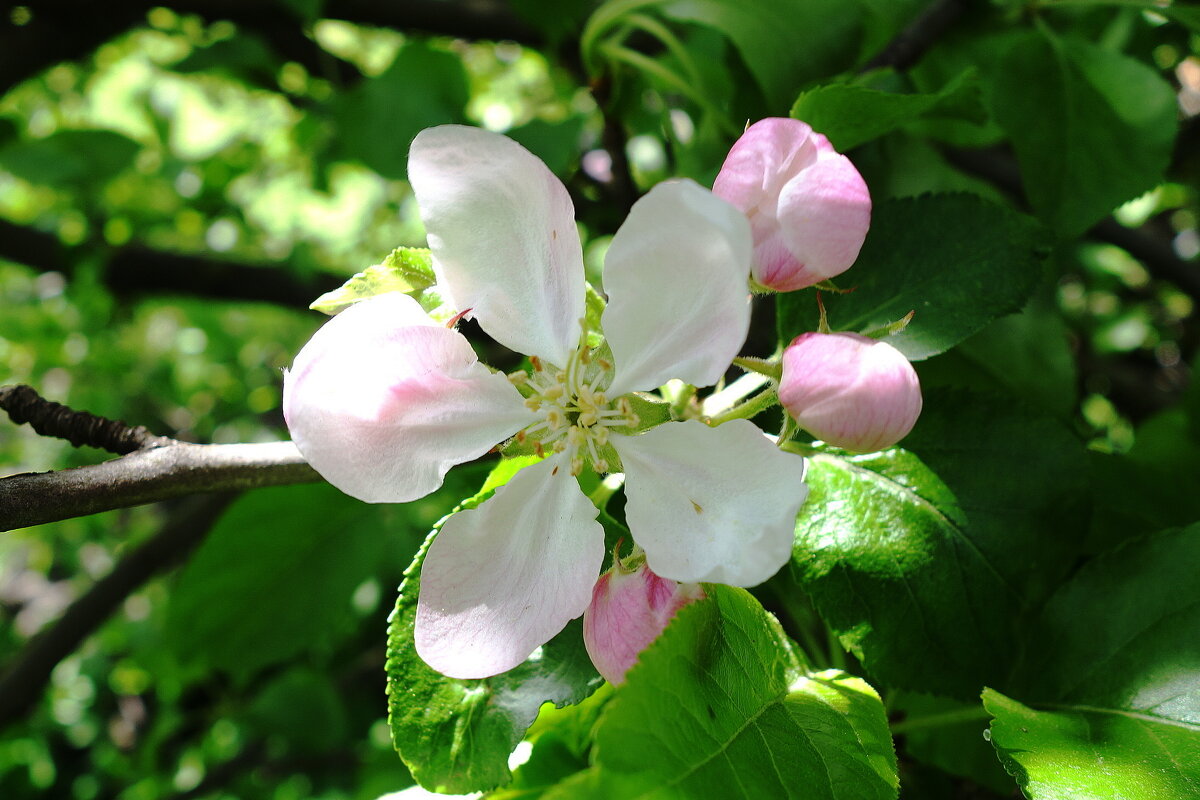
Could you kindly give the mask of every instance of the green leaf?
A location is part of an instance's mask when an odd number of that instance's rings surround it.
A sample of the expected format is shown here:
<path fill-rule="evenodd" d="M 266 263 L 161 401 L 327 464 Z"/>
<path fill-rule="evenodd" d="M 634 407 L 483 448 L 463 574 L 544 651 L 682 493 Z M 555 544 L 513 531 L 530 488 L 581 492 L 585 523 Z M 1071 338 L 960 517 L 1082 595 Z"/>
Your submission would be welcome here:
<path fill-rule="evenodd" d="M 762 89 L 770 107 L 786 109 L 803 85 L 813 80 L 847 69 L 854 61 L 862 34 L 863 12 L 859 5 L 838 0 L 806 0 L 803 4 L 790 0 L 677 0 L 664 7 L 664 13 L 678 20 L 701 23 L 717 29 L 732 41 Z"/>
<path fill-rule="evenodd" d="M 949 194 L 886 201 L 875 206 L 870 231 L 856 264 L 836 281 L 841 287 L 854 289 L 849 294 L 823 294 L 831 326 L 836 330 L 862 331 L 882 327 L 912 311 L 917 312 L 907 328 L 887 340 L 913 361 L 941 353 L 983 328 L 993 318 L 1019 310 L 1036 287 L 1047 251 L 1041 230 L 1027 217 L 974 196 Z M 812 295 L 804 291 L 777 295 L 779 335 L 785 343 L 802 332 L 817 329 L 817 307 Z"/>
<path fill-rule="evenodd" d="M 744 590 L 716 585 L 706 587 L 710 597 L 683 608 L 661 637 L 645 652 L 607 706 L 596 731 L 595 766 L 587 778 L 573 778 L 572 789 L 587 781 L 589 792 L 572 796 L 613 798 L 740 797 L 803 798 L 807 800 L 889 800 L 897 795 L 896 761 L 883 707 L 875 691 L 860 679 L 835 670 L 806 675 L 775 620 Z"/>
<path fill-rule="evenodd" d="M 962 392 L 939 391 L 927 394 L 924 414 L 902 448 L 855 457 L 823 453 L 812 458 L 807 479 L 811 492 L 798 519 L 792 570 L 825 620 L 876 679 L 896 687 L 969 699 L 986 683 L 1000 683 L 1009 672 L 1016 650 L 1013 616 L 1046 596 L 1070 565 L 1083 522 L 1077 503 L 1083 491 L 1082 446 L 1060 423 L 1014 408 L 1011 402 Z"/>
<path fill-rule="evenodd" d="M 1026 697 L 1098 706 L 1200 726 L 1200 581 L 1196 581 L 1196 566 L 1200 561 L 1200 522 L 1187 528 L 1160 533 L 1131 543 L 1086 565 L 1049 601 L 1033 637 L 1025 675 Z"/>
<path fill-rule="evenodd" d="M 602 683 L 583 646 L 581 621 L 575 620 L 542 648 L 539 655 L 508 672 L 482 680 L 449 679 L 427 666 L 416 653 L 413 635 L 420 584 L 420 567 L 428 548 L 449 515 L 437 524 L 405 575 L 389 626 L 387 669 L 389 719 L 394 745 L 416 780 L 427 789 L 454 794 L 491 789 L 511 780 L 507 759 L 547 701 L 559 706 L 581 702 Z M 497 466 L 479 493 L 464 502 L 455 512 L 479 505 L 531 460 L 506 458 Z"/>
<path fill-rule="evenodd" d="M 996 66 L 991 101 L 993 115 L 1013 141 L 1030 204 L 1046 222 L 1066 238 L 1081 233 L 1121 204 L 1156 186 L 1169 162 L 1178 125 L 1174 90 L 1153 68 L 1135 59 L 1081 40 L 1057 37 L 1044 31 L 1024 34 L 1009 42 Z"/>
<path fill-rule="evenodd" d="M 1200 726 L 1175 723 L 1117 709 L 1067 706 L 1045 711 L 1033 710 L 990 689 L 983 693 L 984 705 L 994 718 L 990 728 L 991 739 L 1006 770 L 1015 777 L 1029 800 L 1161 800 L 1200 797 Z"/>
<path fill-rule="evenodd" d="M 418 40 L 409 40 L 399 52 L 390 68 L 380 76 L 365 80 L 353 89 L 335 96 L 331 104 L 331 113 L 338 127 L 331 155 L 335 158 L 360 161 L 385 177 L 403 179 L 406 175 L 408 145 L 422 129 L 440 124 L 464 121 L 464 109 L 469 98 L 468 81 L 461 59 L 451 53 L 436 49 Z"/>
<path fill-rule="evenodd" d="M 388 548 L 387 521 L 392 515 L 390 508 L 365 504 L 324 483 L 258 490 L 239 499 L 221 519 L 184 570 L 171 596 L 167 618 L 166 645 L 185 661 L 226 671 L 243 678 L 266 666 L 297 657 L 301 653 L 327 650 L 358 622 L 351 599 L 357 586 L 376 574 Z"/>
<path fill-rule="evenodd" d="M 436 281 L 432 266 L 431 252 L 426 248 L 400 247 L 392 251 L 380 264 L 372 265 L 350 278 L 343 286 L 324 294 L 310 305 L 311 309 L 330 315 L 338 313 L 353 303 L 384 293 L 396 291 L 412 294 L 420 301 L 423 295 Z"/>
<path fill-rule="evenodd" d="M 140 147 L 138 143 L 121 134 L 103 130 L 63 130 L 43 139 L 15 141 L 0 149 L 0 168 L 32 183 L 51 184 L 103 183 L 111 179 L 131 165 Z"/>
<path fill-rule="evenodd" d="M 1058 310 L 1053 297 L 1048 292 L 1041 292 L 1019 313 L 998 318 L 951 351 L 923 363 L 931 368 L 937 361 L 946 361 L 941 371 L 941 382 L 973 388 L 970 371 L 982 372 L 980 387 L 992 391 L 1003 391 L 1052 413 L 1060 419 L 1069 419 L 1077 410 L 1078 381 L 1075 359 L 1070 346 L 1071 334 Z M 928 370 L 921 369 L 922 385 L 931 385 L 926 379 Z"/>
<path fill-rule="evenodd" d="M 938 92 L 925 94 L 902 94 L 880 91 L 856 85 L 838 84 L 822 86 L 803 92 L 792 107 L 790 116 L 808 123 L 817 131 L 827 136 L 836 149 L 843 152 L 880 137 L 910 122 L 925 118 L 963 119 L 974 122 L 984 122 L 987 116 L 977 78 L 973 71 L 967 71 Z"/>

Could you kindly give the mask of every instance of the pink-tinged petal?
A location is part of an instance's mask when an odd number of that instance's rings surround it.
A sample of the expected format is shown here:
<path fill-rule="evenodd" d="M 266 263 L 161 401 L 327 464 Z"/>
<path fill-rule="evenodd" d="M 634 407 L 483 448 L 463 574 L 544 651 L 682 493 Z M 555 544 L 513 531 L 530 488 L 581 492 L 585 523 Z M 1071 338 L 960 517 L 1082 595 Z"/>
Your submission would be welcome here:
<path fill-rule="evenodd" d="M 522 470 L 479 507 L 452 515 L 434 540 L 422 565 L 415 634 L 417 652 L 429 666 L 453 678 L 484 678 L 514 668 L 586 609 L 604 556 L 604 535 L 595 506 L 582 494 L 565 458 L 558 454 Z"/>
<path fill-rule="evenodd" d="M 594 588 L 591 601 L 584 615 L 583 633 L 585 646 L 597 671 L 611 683 L 620 684 L 643 650 L 655 640 L 681 607 L 706 595 L 698 583 L 683 584 L 656 576 L 644 562 L 630 573 L 616 567 L 600 577 Z"/>
<path fill-rule="evenodd" d="M 766 118 L 750 126 L 732 147 L 714 182 L 713 191 L 754 220 L 760 213 L 773 218 L 781 189 L 792 177 L 815 162 L 818 157 L 818 143 L 810 126 L 798 120 L 783 118 Z"/>
<path fill-rule="evenodd" d="M 803 428 L 829 444 L 859 452 L 869 452 L 892 446 L 910 432 L 922 409 L 922 398 L 917 373 L 904 355 L 887 343 L 856 334 L 843 332 L 834 334 L 808 333 L 798 337 L 785 349 L 779 393 L 781 403 Z"/>
<path fill-rule="evenodd" d="M 869 227 L 871 203 L 866 184 L 850 161 L 836 152 L 828 140 L 802 121 L 772 117 L 753 124 L 733 146 L 714 184 L 714 193 L 735 205 L 750 218 L 754 241 L 754 278 L 759 284 L 778 291 L 789 291 L 809 286 L 844 272 L 856 259 Z"/>
<path fill-rule="evenodd" d="M 760 282 L 779 291 L 788 291 L 806 287 L 841 274 L 854 263 L 864 242 L 870 224 L 871 200 L 866 184 L 849 159 L 834 152 L 827 144 L 817 162 L 783 186 L 779 202 L 779 221 L 782 239 L 801 268 L 793 271 L 778 271 L 760 278 Z"/>
<path fill-rule="evenodd" d="M 664 424 L 638 436 L 614 436 L 611 440 L 621 458 L 626 476 L 626 517 L 633 536 L 646 552 L 648 563 L 657 575 L 683 582 L 717 582 L 740 586 L 754 586 L 772 576 L 791 556 L 796 515 L 808 492 L 804 482 L 804 459 L 780 450 L 747 420 L 734 420 L 713 429 L 698 421 Z"/>
<path fill-rule="evenodd" d="M 655 389 L 674 377 L 697 386 L 710 386 L 722 376 L 745 340 L 750 320 L 748 281 L 751 244 L 749 225 L 741 213 L 691 181 L 661 183 L 636 203 L 606 252 L 603 285 L 610 299 L 601 321 L 614 356 L 616 376 L 607 393 L 611 398 L 630 391 Z"/>
<path fill-rule="evenodd" d="M 423 130 L 410 148 L 408 173 L 428 234 L 440 285 L 448 289 L 457 308 L 470 310 L 485 332 L 508 348 L 564 366 L 570 353 L 577 347 L 584 308 L 584 275 L 581 246 L 575 222 L 573 204 L 564 186 L 537 157 L 507 137 L 476 128 L 448 125 Z"/>
<path fill-rule="evenodd" d="M 450 467 L 481 456 L 499 442 L 536 420 L 505 376 L 492 373 L 480 363 L 467 340 L 459 333 L 431 323 L 416 301 L 406 295 L 391 292 L 354 304 L 327 322 L 302 349 L 284 380 L 283 410 L 291 435 L 302 454 L 325 479 L 349 495 L 368 502 L 408 502 L 438 489 Z"/>

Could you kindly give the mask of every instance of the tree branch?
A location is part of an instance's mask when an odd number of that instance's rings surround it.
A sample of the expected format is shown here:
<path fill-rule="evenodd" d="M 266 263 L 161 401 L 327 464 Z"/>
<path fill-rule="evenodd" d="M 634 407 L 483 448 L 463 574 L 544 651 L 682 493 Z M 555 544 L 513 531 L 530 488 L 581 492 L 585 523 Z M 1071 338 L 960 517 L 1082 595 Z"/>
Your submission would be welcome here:
<path fill-rule="evenodd" d="M 0 406 L 18 424 L 28 422 L 40 434 L 66 439 L 76 446 L 84 444 L 128 455 L 100 464 L 53 472 L 17 474 L 0 479 L 0 532 L 188 495 L 309 482 L 321 479 L 290 441 L 258 444 L 198 445 L 153 435 L 146 429 L 75 410 L 43 398 L 28 385 L 0 387 Z"/>
<path fill-rule="evenodd" d="M 32 639 L 0 677 L 0 729 L 14 721 L 40 698 L 55 666 L 101 626 L 129 595 L 156 574 L 183 560 L 203 539 L 220 515 L 235 497 L 237 493 L 225 493 L 214 496 L 195 498 L 179 503 L 160 531 L 121 559 L 112 571 L 71 604 L 59 619 Z"/>
<path fill-rule="evenodd" d="M 152 250 L 136 246 L 128 246 L 117 250 L 110 256 L 103 272 L 102 282 L 114 295 L 125 297 L 165 293 L 269 303 L 296 308 L 306 308 L 316 297 L 339 286 L 343 280 L 331 275 L 317 275 L 302 279 L 281 268 L 281 264 L 244 264 L 201 256 Z M 0 219 L 0 257 L 44 271 L 57 271 L 71 276 L 79 259 L 55 235 Z"/>
<path fill-rule="evenodd" d="M 206 445 L 179 443 L 143 450 L 99 464 L 52 472 L 18 474 L 0 479 L 0 532 L 189 495 L 320 481 L 319 475 L 307 464 L 291 441 L 257 444 L 226 444 Z"/>
<path fill-rule="evenodd" d="M 118 0 L 99 4 L 88 0 L 42 0 L 26 3 L 33 13 L 27 23 L 18 27 L 10 21 L 11 8 L 19 3 L 0 2 L 0 93 L 60 61 L 81 59 L 111 38 L 144 23 L 147 11 L 161 4 L 181 14 L 196 14 L 208 22 L 227 20 L 260 35 L 284 57 L 305 64 L 314 74 L 322 74 L 321 63 L 324 58 L 315 42 L 306 45 L 302 21 L 289 12 L 287 4 L 236 0 L 180 0 L 164 3 Z M 323 16 L 362 24 L 472 39 L 506 39 L 528 44 L 542 45 L 544 36 L 514 13 L 504 0 L 408 0 L 386 4 L 369 0 L 341 0 L 327 4 Z"/>
<path fill-rule="evenodd" d="M 130 453 L 140 449 L 177 443 L 172 439 L 155 435 L 143 426 L 133 427 L 120 420 L 112 420 L 83 411 L 77 411 L 42 397 L 33 388 L 25 385 L 0 386 L 0 406 L 16 424 L 29 424 L 38 434 L 67 440 L 75 447 L 86 445 L 121 455 Z"/>
<path fill-rule="evenodd" d="M 913 66 L 949 27 L 966 9 L 968 0 L 939 0 L 927 8 L 908 26 L 891 40 L 886 47 L 863 66 L 860 72 L 887 67 L 903 71 Z"/>

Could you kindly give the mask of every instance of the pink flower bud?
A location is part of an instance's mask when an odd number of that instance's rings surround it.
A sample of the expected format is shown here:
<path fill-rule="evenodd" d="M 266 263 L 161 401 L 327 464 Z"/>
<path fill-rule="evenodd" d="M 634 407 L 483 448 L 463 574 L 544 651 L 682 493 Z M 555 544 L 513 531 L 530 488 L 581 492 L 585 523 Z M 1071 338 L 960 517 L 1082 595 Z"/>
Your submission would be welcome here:
<path fill-rule="evenodd" d="M 917 375 L 909 361 L 892 345 L 857 334 L 856 333 L 806 333 L 794 339 L 784 352 L 779 395 L 781 403 L 805 430 L 828 443 L 848 450 L 868 452 L 891 446 L 910 432 L 921 411 L 922 399 Z"/>
<path fill-rule="evenodd" d="M 792 291 L 810 286 L 842 273 L 853 264 L 864 241 L 870 222 L 871 201 L 865 182 L 851 162 L 834 150 L 828 139 L 801 121 L 783 118 L 768 118 L 751 125 L 733 146 L 714 183 L 713 192 L 745 213 L 751 222 L 754 244 L 753 278 L 760 284 L 776 291 Z"/>
<path fill-rule="evenodd" d="M 611 683 L 620 684 L 643 650 L 653 642 L 681 607 L 705 596 L 702 587 L 696 583 L 682 584 L 657 576 L 644 563 L 631 572 L 626 572 L 618 566 L 601 575 L 594 587 L 591 602 L 584 614 L 584 640 L 586 648 L 597 670 Z"/>

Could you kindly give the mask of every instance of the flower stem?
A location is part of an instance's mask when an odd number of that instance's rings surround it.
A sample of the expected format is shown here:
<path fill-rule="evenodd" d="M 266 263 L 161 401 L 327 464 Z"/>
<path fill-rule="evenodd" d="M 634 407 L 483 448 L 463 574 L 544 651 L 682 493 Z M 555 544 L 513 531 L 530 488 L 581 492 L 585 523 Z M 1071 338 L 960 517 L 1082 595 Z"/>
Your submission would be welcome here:
<path fill-rule="evenodd" d="M 748 371 L 767 376 L 777 381 L 780 379 L 782 370 L 781 364 L 776 360 L 751 357 L 735 357 L 732 363 L 737 366 Z"/>
<path fill-rule="evenodd" d="M 590 494 L 589 498 L 595 507 L 601 510 L 604 510 L 608 502 L 615 493 L 621 489 L 624 483 L 624 475 L 621 473 L 614 473 L 606 476 Z"/>
<path fill-rule="evenodd" d="M 942 727 L 979 720 L 988 719 L 991 715 L 982 707 L 968 708 L 905 719 L 891 724 L 890 728 L 893 735 L 897 735 L 914 730 Z"/>
<path fill-rule="evenodd" d="M 748 419 L 773 406 L 778 404 L 778 398 L 777 389 L 773 386 L 746 401 L 723 412 L 710 417 L 708 421 L 709 425 L 715 427 L 726 422 L 736 419 Z"/>
<path fill-rule="evenodd" d="M 779 445 L 780 449 L 789 452 L 804 456 L 814 456 L 820 454 L 822 451 L 807 444 L 795 441 L 785 441 Z"/>

